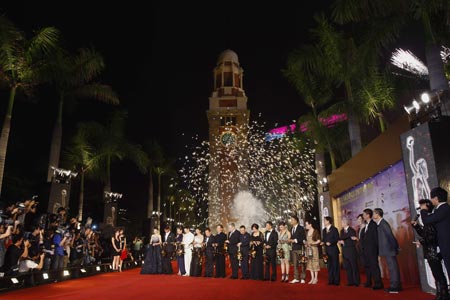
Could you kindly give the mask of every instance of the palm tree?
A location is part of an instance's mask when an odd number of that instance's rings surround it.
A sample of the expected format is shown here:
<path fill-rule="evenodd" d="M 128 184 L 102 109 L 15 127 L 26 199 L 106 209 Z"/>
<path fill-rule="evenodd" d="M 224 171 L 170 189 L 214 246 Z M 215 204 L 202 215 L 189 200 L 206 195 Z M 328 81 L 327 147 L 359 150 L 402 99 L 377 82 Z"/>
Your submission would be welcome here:
<path fill-rule="evenodd" d="M 36 86 L 49 80 L 49 60 L 51 56 L 57 48 L 59 37 L 59 31 L 55 28 L 49 26 L 38 31 L 29 39 L 4 16 L 0 16 L 0 81 L 5 82 L 9 89 L 9 99 L 0 139 L 0 194 L 2 187 L 6 156 L 14 104 L 17 92 L 21 91 L 26 95 L 30 95 Z"/>
<path fill-rule="evenodd" d="M 429 75 L 430 89 L 433 91 L 444 90 L 448 90 L 449 86 L 445 76 L 444 67 L 440 54 L 440 45 L 445 38 L 448 38 L 448 20 L 450 9 L 448 0 L 379 0 L 375 1 L 363 0 L 359 1 L 347 0 L 339 0 L 334 2 L 333 13 L 333 17 L 335 21 L 341 24 L 345 24 L 351 22 L 357 22 L 367 24 L 375 24 L 382 20 L 395 20 L 395 26 L 386 29 L 386 34 L 390 34 L 393 37 L 397 35 L 402 27 L 408 24 L 408 20 L 418 21 L 423 27 L 425 42 L 425 53 Z M 446 111 L 445 114 L 450 115 L 450 111 Z"/>
<path fill-rule="evenodd" d="M 93 49 L 86 48 L 78 49 L 78 54 L 74 56 L 69 55 L 61 51 L 55 58 L 52 68 L 54 76 L 52 79 L 58 96 L 58 106 L 56 122 L 54 127 L 50 152 L 47 182 L 50 182 L 52 178 L 52 167 L 58 167 L 60 155 L 62 139 L 62 124 L 64 104 L 80 99 L 91 99 L 117 105 L 119 101 L 118 97 L 110 86 L 95 82 L 96 77 L 103 71 L 105 67 L 103 59 L 101 55 Z"/>
<path fill-rule="evenodd" d="M 119 111 L 114 111 L 108 120 L 106 126 L 97 122 L 90 122 L 82 123 L 79 128 L 82 135 L 86 136 L 89 144 L 92 148 L 95 161 L 92 165 L 92 169 L 93 175 L 104 183 L 103 194 L 104 198 L 106 193 L 111 191 L 111 167 L 113 162 L 119 160 L 129 159 L 138 167 L 141 172 L 145 173 L 148 162 L 145 154 L 138 145 L 132 144 L 126 139 L 125 132 L 125 125 L 126 113 Z M 115 216 L 113 216 L 113 226 L 115 226 Z"/>
<path fill-rule="evenodd" d="M 79 203 L 78 208 L 78 218 L 81 223 L 83 217 L 84 195 L 85 178 L 87 174 L 91 173 L 93 169 L 96 169 L 99 162 L 97 158 L 94 155 L 94 151 L 92 147 L 89 143 L 88 138 L 85 131 L 78 129 L 77 133 L 72 139 L 69 145 L 63 153 L 63 164 L 68 166 L 72 170 L 74 170 L 78 172 L 80 180 Z M 82 124 L 79 128 L 84 126 Z"/>
<path fill-rule="evenodd" d="M 360 129 L 361 116 L 367 114 L 363 111 L 367 106 L 364 102 L 359 91 L 364 83 L 370 82 L 369 78 L 375 78 L 372 70 L 376 70 L 377 62 L 377 47 L 384 45 L 391 36 L 376 32 L 375 31 L 373 40 L 362 39 L 361 41 L 355 39 L 352 35 L 348 35 L 335 29 L 323 15 L 314 17 L 318 25 L 312 32 L 315 39 L 315 44 L 311 45 L 307 45 L 294 52 L 290 60 L 291 68 L 298 69 L 297 72 L 304 72 L 316 74 L 325 81 L 331 81 L 338 87 L 342 87 L 344 91 L 344 100 L 333 104 L 328 109 L 328 114 L 346 112 L 348 119 L 348 131 L 350 140 L 352 156 L 356 155 L 362 148 Z M 374 109 L 377 107 L 373 105 L 369 107 Z M 386 107 L 386 105 L 378 105 L 378 107 Z M 371 99 L 381 99 L 378 96 Z M 367 87 L 367 90 L 375 91 Z"/>
<path fill-rule="evenodd" d="M 319 116 L 318 108 L 322 107 L 330 102 L 332 93 L 331 86 L 329 82 L 323 79 L 314 78 L 314 74 L 302 72 L 297 68 L 295 66 L 296 59 L 295 55 L 291 55 L 288 60 L 287 68 L 283 72 L 284 74 L 297 90 L 303 97 L 303 101 L 311 108 L 311 113 L 308 114 L 299 118 L 298 124 L 307 124 L 306 136 L 315 141 L 316 149 L 319 152 L 327 151 L 330 155 L 332 170 L 336 169 L 335 151 L 330 129 L 323 124 Z"/>
<path fill-rule="evenodd" d="M 161 160 L 162 155 L 163 157 L 163 152 L 162 148 L 158 142 L 154 141 L 146 141 L 143 146 L 144 150 L 147 155 L 148 161 L 147 171 L 149 176 L 148 194 L 147 211 L 147 218 L 151 219 L 154 209 L 154 189 L 153 174 L 156 162 Z"/>
<path fill-rule="evenodd" d="M 97 122 L 90 122 L 82 123 L 79 129 L 82 135 L 87 137 L 90 145 L 92 145 L 94 155 L 98 163 L 94 164 L 96 174 L 104 181 L 104 192 L 111 192 L 111 163 L 117 160 L 129 159 L 138 167 L 141 172 L 145 173 L 148 162 L 147 157 L 140 146 L 130 143 L 127 139 L 125 133 L 125 121 L 127 114 L 121 111 L 114 111 L 110 117 L 106 126 Z"/>

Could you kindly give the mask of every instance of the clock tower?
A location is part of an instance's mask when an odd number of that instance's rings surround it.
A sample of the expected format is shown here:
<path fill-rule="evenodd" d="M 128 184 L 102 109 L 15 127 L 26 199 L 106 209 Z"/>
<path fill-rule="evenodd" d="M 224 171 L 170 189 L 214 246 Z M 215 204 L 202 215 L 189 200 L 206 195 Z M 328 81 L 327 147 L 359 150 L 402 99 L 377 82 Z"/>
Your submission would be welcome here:
<path fill-rule="evenodd" d="M 216 66 L 213 72 L 214 80 L 214 89 L 209 100 L 209 109 L 207 113 L 209 125 L 209 135 L 211 162 L 209 168 L 208 206 L 209 210 L 209 224 L 213 230 L 218 223 L 224 226 L 233 221 L 231 214 L 231 207 L 236 194 L 247 187 L 247 179 L 245 170 L 245 151 L 247 127 L 249 120 L 249 111 L 247 107 L 247 99 L 243 86 L 243 70 L 240 66 L 237 54 L 231 50 L 226 50 L 219 55 Z"/>

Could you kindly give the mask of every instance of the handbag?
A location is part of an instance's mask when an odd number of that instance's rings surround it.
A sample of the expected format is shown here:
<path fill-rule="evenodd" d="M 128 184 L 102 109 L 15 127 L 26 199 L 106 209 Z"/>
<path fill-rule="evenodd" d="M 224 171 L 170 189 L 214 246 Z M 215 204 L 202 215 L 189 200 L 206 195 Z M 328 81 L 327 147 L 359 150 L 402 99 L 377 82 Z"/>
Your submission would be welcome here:
<path fill-rule="evenodd" d="M 122 250 L 120 258 L 121 260 L 125 260 L 127 258 L 128 254 L 126 248 Z"/>

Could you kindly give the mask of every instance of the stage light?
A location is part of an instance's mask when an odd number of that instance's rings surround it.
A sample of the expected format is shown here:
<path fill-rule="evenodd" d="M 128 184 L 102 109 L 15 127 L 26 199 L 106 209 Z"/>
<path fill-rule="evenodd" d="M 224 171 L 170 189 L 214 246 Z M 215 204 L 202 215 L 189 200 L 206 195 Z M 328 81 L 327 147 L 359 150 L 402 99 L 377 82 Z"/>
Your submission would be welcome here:
<path fill-rule="evenodd" d="M 136 264 L 134 265 L 138 265 L 137 261 L 133 262 Z"/>
<path fill-rule="evenodd" d="M 327 183 L 327 179 L 325 176 L 322 180 L 322 181 L 325 185 Z"/>
<path fill-rule="evenodd" d="M 100 271 L 101 270 L 99 265 L 98 267 L 97 265 L 96 270 L 96 271 Z"/>
<path fill-rule="evenodd" d="M 43 279 L 45 280 L 49 278 L 48 273 L 43 273 Z"/>
<path fill-rule="evenodd" d="M 70 274 L 68 270 L 64 270 L 63 272 L 63 276 L 69 276 Z"/>
<path fill-rule="evenodd" d="M 109 269 L 113 270 L 112 269 L 112 265 L 109 265 Z"/>
<path fill-rule="evenodd" d="M 430 101 L 430 96 L 429 94 L 425 92 L 426 93 L 422 93 L 421 98 L 421 99 L 424 104 L 428 104 Z"/>
<path fill-rule="evenodd" d="M 80 268 L 81 273 L 86 273 L 86 271 L 83 267 L 81 270 Z"/>
<path fill-rule="evenodd" d="M 417 102 L 419 101 L 413 100 L 412 103 L 413 106 L 417 111 L 420 110 L 420 104 Z"/>
<path fill-rule="evenodd" d="M 412 105 L 408 106 L 404 106 L 404 108 L 408 115 L 411 115 L 415 109 Z"/>
<path fill-rule="evenodd" d="M 19 282 L 17 278 L 11 278 L 11 282 L 14 284 L 18 284 Z"/>

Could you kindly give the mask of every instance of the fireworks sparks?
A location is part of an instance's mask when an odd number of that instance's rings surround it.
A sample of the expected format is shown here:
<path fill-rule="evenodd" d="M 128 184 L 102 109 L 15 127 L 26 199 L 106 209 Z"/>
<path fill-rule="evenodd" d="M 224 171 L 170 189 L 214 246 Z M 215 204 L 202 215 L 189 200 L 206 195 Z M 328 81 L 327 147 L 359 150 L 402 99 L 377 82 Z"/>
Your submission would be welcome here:
<path fill-rule="evenodd" d="M 401 49 L 396 49 L 393 53 L 391 59 L 391 63 L 399 68 L 407 71 L 413 74 L 421 76 L 428 76 L 428 69 L 426 65 L 410 51 Z"/>
<path fill-rule="evenodd" d="M 230 214 L 232 200 L 238 192 L 249 191 L 253 196 L 261 201 L 267 214 L 266 218 L 275 220 L 283 216 L 283 212 L 289 210 L 297 211 L 302 210 L 308 210 L 313 206 L 316 189 L 314 167 L 314 152 L 308 145 L 300 147 L 299 139 L 291 135 L 277 140 L 267 141 L 264 125 L 255 121 L 250 124 L 232 129 L 238 138 L 235 143 L 227 146 L 222 145 L 219 136 L 210 144 L 206 142 L 197 143 L 189 150 L 190 154 L 184 157 L 184 164 L 179 173 L 187 188 L 196 202 L 197 212 L 197 218 L 208 218 L 208 211 L 204 208 L 209 207 L 209 219 L 213 223 L 221 219 L 221 214 Z M 230 195 L 228 200 L 222 199 L 220 195 Z"/>

